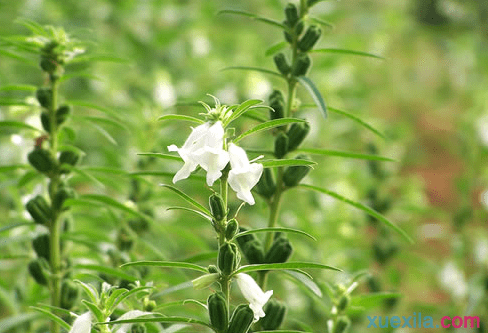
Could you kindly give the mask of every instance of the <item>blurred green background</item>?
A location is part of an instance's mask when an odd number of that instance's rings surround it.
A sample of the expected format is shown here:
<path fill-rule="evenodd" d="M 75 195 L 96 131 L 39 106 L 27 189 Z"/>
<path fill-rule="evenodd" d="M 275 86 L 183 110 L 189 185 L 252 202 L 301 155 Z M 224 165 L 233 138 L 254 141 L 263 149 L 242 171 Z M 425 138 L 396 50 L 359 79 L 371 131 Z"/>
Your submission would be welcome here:
<path fill-rule="evenodd" d="M 313 54 L 313 66 L 310 75 L 331 107 L 349 111 L 385 133 L 385 140 L 348 119 L 332 112 L 326 120 L 313 108 L 301 108 L 298 115 L 310 121 L 312 130 L 304 146 L 364 153 L 375 151 L 398 162 L 377 163 L 334 157 L 316 157 L 318 165 L 307 179 L 309 184 L 329 188 L 349 198 L 372 206 L 407 231 L 416 240 L 413 246 L 360 211 L 325 196 L 296 189 L 286 194 L 280 221 L 283 226 L 303 229 L 319 239 L 316 243 L 291 235 L 295 251 L 291 259 L 315 261 L 342 268 L 345 273 L 313 272 L 316 282 L 326 290 L 326 284 L 343 283 L 355 272 L 369 270 L 371 277 L 363 280 L 356 291 L 350 314 L 355 319 L 352 331 L 364 331 L 367 324 L 366 315 L 389 315 L 410 316 L 414 312 L 432 316 L 436 325 L 444 315 L 479 315 L 488 326 L 488 270 L 487 185 L 488 120 L 486 90 L 488 79 L 488 1 L 420 0 L 323 1 L 312 9 L 311 14 L 334 25 L 334 29 L 325 29 L 318 47 L 356 50 L 382 55 L 385 60 L 338 54 Z M 85 74 L 66 81 L 62 87 L 62 98 L 100 105 L 103 109 L 76 105 L 71 125 L 77 132 L 71 143 L 86 152 L 82 163 L 98 182 L 77 174 L 72 180 L 80 193 L 105 193 L 120 201 L 135 205 L 154 216 L 148 231 L 138 233 L 137 246 L 130 252 L 131 260 L 182 259 L 216 250 L 211 228 L 204 221 L 183 212 L 166 211 L 167 207 L 182 203 L 157 185 L 171 182 L 171 176 L 146 175 L 152 172 L 176 172 L 179 163 L 138 156 L 140 152 L 166 152 L 167 144 L 181 145 L 189 132 L 188 123 L 168 123 L 156 121 L 159 116 L 175 112 L 195 116 L 204 109 L 191 106 L 172 107 L 175 103 L 211 102 L 210 93 L 229 105 L 251 98 L 266 99 L 273 88 L 285 89 L 282 82 L 258 72 L 222 71 L 224 67 L 240 65 L 274 69 L 272 57 L 264 55 L 266 50 L 283 39 L 281 31 L 244 17 L 216 14 L 221 9 L 240 9 L 281 21 L 286 1 L 203 1 L 0 0 L 0 37 L 29 33 L 16 19 L 25 17 L 45 25 L 61 26 L 74 37 L 86 43 L 87 54 L 114 58 L 68 66 L 66 70 Z M 32 253 L 28 242 L 38 230 L 28 227 L 0 233 L 0 318 L 23 310 L 48 296 L 27 276 L 25 266 Z M 74 210 L 76 224 L 70 236 L 73 262 L 95 261 L 120 265 L 107 250 L 120 234 L 121 226 L 132 221 L 130 217 L 108 209 L 89 209 L 81 207 Z M 320 298 L 275 274 L 270 281 L 277 297 L 289 304 L 286 328 L 309 327 L 323 333 L 330 304 L 326 296 Z M 0 173 L 0 227 L 28 218 L 21 204 L 43 188 L 42 179 L 29 181 L 25 187 L 17 186 L 26 170 Z M 35 144 L 33 133 L 0 129 L 0 166 L 26 163 L 26 156 Z M 0 53 L 0 86 L 19 84 L 43 85 L 44 79 L 37 68 Z M 21 120 L 39 127 L 38 108 L 1 106 L 0 120 Z M 263 202 L 258 199 L 256 206 L 243 208 L 240 225 L 264 227 L 267 213 Z M 197 276 L 191 274 L 155 271 L 149 276 L 161 290 Z M 157 296 L 158 303 L 188 297 L 205 300 L 206 293 L 186 289 Z M 204 203 L 209 192 L 201 182 L 189 180 L 177 185 Z M 104 115 L 104 110 L 121 126 L 107 125 L 98 128 L 82 118 L 86 115 Z M 272 149 L 273 141 L 266 134 L 245 140 L 246 147 Z M 366 302 L 368 292 L 399 291 L 401 298 Z M 20 98 L 32 103 L 33 93 L 0 90 L 1 98 Z M 299 89 L 298 96 L 304 106 L 313 103 L 307 93 Z M 252 120 L 240 121 L 238 131 L 250 127 Z M 163 309 L 164 314 L 178 313 L 179 309 Z M 411 332 L 428 332 L 428 329 L 415 329 Z"/>

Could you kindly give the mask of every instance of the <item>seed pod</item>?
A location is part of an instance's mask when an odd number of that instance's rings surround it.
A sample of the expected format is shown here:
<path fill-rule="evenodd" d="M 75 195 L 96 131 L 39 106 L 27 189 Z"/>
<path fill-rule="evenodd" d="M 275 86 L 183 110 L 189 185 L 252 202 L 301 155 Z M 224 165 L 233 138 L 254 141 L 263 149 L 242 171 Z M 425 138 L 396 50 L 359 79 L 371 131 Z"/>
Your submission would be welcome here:
<path fill-rule="evenodd" d="M 222 273 L 226 275 L 230 275 L 237 267 L 240 260 L 240 254 L 237 247 L 234 243 L 225 243 L 219 248 L 218 259 L 218 266 L 222 272 Z"/>
<path fill-rule="evenodd" d="M 254 241 L 247 242 L 242 250 L 243 253 L 246 258 L 250 264 L 260 264 L 264 263 L 264 250 L 262 245 L 260 241 L 256 240 L 252 240 Z"/>
<path fill-rule="evenodd" d="M 219 272 L 218 268 L 214 265 L 209 265 L 207 268 L 208 272 L 212 274 L 213 273 L 217 273 Z"/>
<path fill-rule="evenodd" d="M 291 68 L 286 59 L 286 57 L 283 53 L 279 52 L 281 53 L 276 54 L 273 58 L 274 61 L 276 66 L 280 73 L 286 76 L 287 75 L 290 73 Z"/>
<path fill-rule="evenodd" d="M 248 305 L 242 304 L 237 306 L 233 313 L 228 329 L 226 333 L 247 333 L 253 321 L 254 317 L 254 312 Z"/>
<path fill-rule="evenodd" d="M 285 8 L 286 24 L 291 28 L 293 28 L 295 26 L 299 19 L 298 9 L 296 5 L 292 3 L 288 3 L 288 4 Z"/>
<path fill-rule="evenodd" d="M 41 267 L 40 259 L 35 259 L 28 263 L 28 270 L 30 274 L 39 285 L 42 285 L 47 286 L 48 282 L 46 275 L 42 266 Z"/>
<path fill-rule="evenodd" d="M 257 240 L 256 236 L 253 234 L 249 234 L 247 235 L 241 236 L 236 238 L 236 241 L 242 250 L 246 243 L 255 240 Z M 247 229 L 243 227 L 239 227 L 239 232 L 243 232 L 248 230 Z"/>
<path fill-rule="evenodd" d="M 220 291 L 209 296 L 207 302 L 210 321 L 211 325 L 219 332 L 223 332 L 227 329 L 228 325 L 228 313 L 227 304 L 226 300 L 224 296 Z"/>
<path fill-rule="evenodd" d="M 225 218 L 226 214 L 223 199 L 217 194 L 212 194 L 209 199 L 209 204 L 212 215 L 216 221 L 221 221 Z"/>
<path fill-rule="evenodd" d="M 344 316 L 340 316 L 337 320 L 334 328 L 333 333 L 342 333 L 346 332 L 350 325 L 350 320 L 348 317 Z"/>
<path fill-rule="evenodd" d="M 303 21 L 299 21 L 296 25 L 294 29 L 295 29 L 295 33 L 298 37 L 302 32 L 304 27 L 304 23 Z"/>
<path fill-rule="evenodd" d="M 80 154 L 77 152 L 69 150 L 65 150 L 61 152 L 59 158 L 59 163 L 62 164 L 70 164 L 68 165 L 74 166 L 79 162 L 80 158 Z"/>
<path fill-rule="evenodd" d="M 237 233 L 238 229 L 239 231 L 239 226 L 237 221 L 236 219 L 232 219 L 227 222 L 225 233 L 225 236 L 227 240 L 231 240 Z"/>
<path fill-rule="evenodd" d="M 287 153 L 288 152 L 289 140 L 288 135 L 282 132 L 280 132 L 276 138 L 275 141 L 274 154 L 276 158 L 280 159 L 284 157 Z"/>
<path fill-rule="evenodd" d="M 303 166 L 291 166 L 286 169 L 285 170 L 283 177 L 283 181 L 286 186 L 291 187 L 298 185 L 301 180 L 307 175 L 310 170 L 310 166 L 301 165 Z M 294 159 L 300 159 L 309 160 L 309 158 L 305 155 L 299 155 Z"/>
<path fill-rule="evenodd" d="M 52 90 L 49 88 L 38 88 L 36 92 L 36 97 L 41 106 L 47 109 L 49 109 L 51 107 L 52 99 Z"/>
<path fill-rule="evenodd" d="M 321 35 L 321 30 L 318 26 L 314 25 L 311 25 L 306 31 L 302 38 L 300 39 L 298 43 L 298 47 L 302 52 L 306 52 L 312 49 L 316 42 L 317 42 Z"/>
<path fill-rule="evenodd" d="M 53 209 L 57 210 L 61 210 L 63 204 L 66 199 L 74 198 L 76 194 L 74 190 L 68 187 L 63 186 L 58 189 L 53 198 Z"/>
<path fill-rule="evenodd" d="M 311 126 L 307 123 L 293 123 L 290 127 L 287 133 L 289 140 L 288 147 L 288 151 L 292 151 L 296 149 L 303 141 L 309 132 Z"/>
<path fill-rule="evenodd" d="M 287 31 L 285 30 L 284 32 L 284 36 L 286 41 L 291 44 L 293 43 L 293 38 L 291 34 Z M 284 24 L 288 24 L 287 23 L 285 19 Z"/>
<path fill-rule="evenodd" d="M 43 258 L 49 262 L 50 260 L 50 241 L 49 236 L 46 232 L 46 234 L 42 234 L 33 239 L 32 243 L 34 250 L 39 258 Z"/>
<path fill-rule="evenodd" d="M 270 299 L 264 307 L 265 317 L 260 320 L 261 325 L 264 330 L 269 331 L 277 330 L 283 322 L 286 310 L 286 306 L 281 302 L 275 299 Z"/>
<path fill-rule="evenodd" d="M 134 240 L 130 232 L 125 228 L 121 228 L 118 232 L 116 240 L 116 245 L 119 250 L 127 252 L 131 250 L 133 246 L 134 242 Z"/>
<path fill-rule="evenodd" d="M 275 193 L 276 187 L 273 177 L 272 169 L 268 168 L 264 168 L 260 179 L 257 184 L 256 189 L 258 193 L 266 198 L 270 198 Z"/>
<path fill-rule="evenodd" d="M 75 283 L 69 280 L 64 280 L 61 287 L 61 308 L 68 310 L 69 310 L 76 304 L 79 297 L 80 291 L 79 286 Z"/>
<path fill-rule="evenodd" d="M 309 55 L 305 53 L 300 53 L 302 54 L 299 54 L 296 60 L 295 66 L 293 69 L 293 75 L 298 77 L 299 76 L 305 76 L 310 68 L 312 63 L 312 60 Z"/>
<path fill-rule="evenodd" d="M 146 333 L 146 328 L 144 324 L 138 323 L 136 323 L 132 325 L 130 333 Z"/>
<path fill-rule="evenodd" d="M 55 160 L 50 151 L 42 148 L 37 147 L 28 154 L 28 160 L 31 165 L 38 171 L 43 173 L 47 173 L 54 170 L 57 164 Z"/>
<path fill-rule="evenodd" d="M 266 263 L 283 263 L 287 261 L 291 255 L 293 251 L 293 249 L 288 239 L 280 237 L 274 241 L 271 247 L 266 254 L 264 261 Z"/>
<path fill-rule="evenodd" d="M 46 72 L 48 73 L 52 73 L 56 71 L 57 67 L 57 64 L 51 59 L 47 57 L 43 56 L 41 58 L 40 65 L 41 69 Z"/>
<path fill-rule="evenodd" d="M 147 297 L 146 296 L 143 300 L 143 307 L 144 311 L 151 312 L 155 309 L 157 304 L 156 303 L 154 300 L 151 300 Z"/>
<path fill-rule="evenodd" d="M 44 112 L 42 112 L 40 117 L 41 123 L 43 128 L 46 132 L 51 133 L 51 125 L 48 113 Z"/>
<path fill-rule="evenodd" d="M 50 223 L 52 213 L 48 203 L 42 196 L 39 195 L 34 198 L 30 200 L 26 205 L 27 210 L 34 220 L 35 223 L 45 225 L 49 225 Z"/>
<path fill-rule="evenodd" d="M 338 302 L 337 307 L 338 311 L 341 312 L 345 310 L 348 306 L 350 302 L 350 298 L 349 295 L 345 294 L 346 295 L 342 295 Z"/>
<path fill-rule="evenodd" d="M 58 108 L 56 112 L 56 121 L 58 125 L 60 125 L 64 123 L 68 118 L 70 115 L 72 111 L 72 110 L 71 106 L 67 105 L 63 105 Z"/>
<path fill-rule="evenodd" d="M 280 119 L 284 117 L 284 108 L 285 104 L 284 97 L 281 91 L 279 90 L 273 90 L 269 97 L 269 106 L 274 109 L 269 111 L 271 120 L 277 119 Z"/>

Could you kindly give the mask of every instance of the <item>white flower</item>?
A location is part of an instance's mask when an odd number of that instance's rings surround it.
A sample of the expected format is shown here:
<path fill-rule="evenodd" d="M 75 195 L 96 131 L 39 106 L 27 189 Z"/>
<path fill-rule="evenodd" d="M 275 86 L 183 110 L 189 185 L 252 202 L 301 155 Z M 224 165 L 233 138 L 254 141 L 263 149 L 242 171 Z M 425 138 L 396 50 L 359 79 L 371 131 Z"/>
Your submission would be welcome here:
<path fill-rule="evenodd" d="M 254 314 L 254 322 L 265 316 L 263 309 L 263 307 L 272 295 L 273 291 L 271 290 L 264 292 L 261 289 L 251 276 L 243 273 L 236 274 L 236 280 L 239 287 L 243 295 L 249 303 L 249 307 L 253 310 Z"/>
<path fill-rule="evenodd" d="M 91 312 L 87 312 L 77 317 L 73 324 L 71 329 L 69 333 L 90 333 L 91 331 Z"/>
<path fill-rule="evenodd" d="M 212 186 L 215 181 L 221 177 L 221 171 L 227 164 L 229 160 L 229 154 L 223 148 L 223 144 L 224 130 L 221 122 L 219 121 L 212 125 L 208 122 L 198 126 L 192 130 L 193 131 L 180 149 L 175 145 L 168 146 L 168 151 L 177 151 L 185 163 L 183 167 L 176 173 L 173 179 L 173 183 L 186 178 L 200 165 L 203 169 L 207 171 L 207 185 Z"/>
<path fill-rule="evenodd" d="M 231 143 L 229 146 L 229 153 L 231 168 L 228 178 L 229 184 L 234 191 L 237 192 L 237 197 L 251 205 L 254 205 L 255 201 L 250 191 L 256 185 L 260 178 L 263 171 L 263 167 L 262 164 L 256 163 L 249 163 L 245 150 Z"/>

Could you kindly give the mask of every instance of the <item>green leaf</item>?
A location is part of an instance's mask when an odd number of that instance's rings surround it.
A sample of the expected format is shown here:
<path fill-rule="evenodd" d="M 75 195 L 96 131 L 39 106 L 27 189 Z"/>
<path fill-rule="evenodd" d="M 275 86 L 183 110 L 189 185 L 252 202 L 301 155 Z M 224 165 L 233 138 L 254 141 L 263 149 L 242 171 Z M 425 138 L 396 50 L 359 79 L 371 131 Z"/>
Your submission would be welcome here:
<path fill-rule="evenodd" d="M 45 316 L 49 318 L 50 320 L 54 321 L 64 328 L 65 329 L 69 331 L 70 329 L 70 325 L 64 321 L 64 320 L 50 312 L 49 310 L 45 310 L 45 309 L 33 306 L 30 306 L 30 308 L 41 313 Z"/>
<path fill-rule="evenodd" d="M 178 161 L 180 162 L 184 160 L 181 157 L 173 155 L 160 153 L 137 153 L 137 155 L 142 156 L 146 156 L 155 157 L 163 159 L 166 159 Z"/>
<path fill-rule="evenodd" d="M 288 330 L 273 330 L 271 331 L 254 331 L 254 333 L 312 333 L 312 331 L 306 331 Z"/>
<path fill-rule="evenodd" d="M 66 101 L 66 104 L 71 104 L 77 106 L 83 107 L 99 111 L 112 117 L 116 119 L 120 120 L 118 113 L 107 108 L 91 103 L 79 100 L 69 100 L 71 101 Z"/>
<path fill-rule="evenodd" d="M 8 85 L 0 87 L 0 91 L 36 91 L 37 89 L 37 87 L 32 85 Z"/>
<path fill-rule="evenodd" d="M 298 159 L 268 159 L 270 160 L 265 160 L 257 161 L 262 164 L 264 168 L 280 167 L 285 166 L 310 166 L 310 167 L 317 164 L 316 162 L 308 160 Z"/>
<path fill-rule="evenodd" d="M 284 272 L 295 279 L 297 281 L 301 283 L 311 291 L 317 296 L 322 298 L 322 292 L 317 284 L 311 279 L 307 276 L 295 271 L 291 270 L 285 270 Z"/>
<path fill-rule="evenodd" d="M 256 67 L 248 66 L 232 66 L 228 67 L 221 69 L 221 71 L 234 70 L 256 71 L 266 74 L 271 74 L 269 75 L 277 76 L 281 78 L 284 78 L 280 73 L 276 72 L 266 69 Z"/>
<path fill-rule="evenodd" d="M 209 216 L 211 216 L 211 214 L 209 210 L 205 207 L 180 190 L 177 188 L 173 186 L 164 184 L 161 184 L 161 186 L 169 189 L 176 193 L 176 194 L 195 207 L 202 212 Z"/>
<path fill-rule="evenodd" d="M 335 25 L 331 23 L 318 18 L 312 17 L 311 16 L 311 20 L 317 23 L 322 25 L 323 26 L 331 29 L 335 29 Z M 312 51 L 313 53 L 313 50 Z"/>
<path fill-rule="evenodd" d="M 390 158 L 374 155 L 368 154 L 364 154 L 348 152 L 332 150 L 321 149 L 307 148 L 302 148 L 297 150 L 297 151 L 306 153 L 314 155 L 319 155 L 332 156 L 345 157 L 359 159 L 372 160 L 385 161 L 396 162 L 395 160 Z"/>
<path fill-rule="evenodd" d="M 110 55 L 105 55 L 101 54 L 99 55 L 94 55 L 78 56 L 74 58 L 70 61 L 70 65 L 71 63 L 90 62 L 103 62 L 124 63 L 129 63 L 128 59 L 118 57 Z"/>
<path fill-rule="evenodd" d="M 12 165 L 0 166 L 0 173 L 8 172 L 20 169 L 28 169 L 32 168 L 28 165 L 22 164 L 18 164 L 16 165 Z"/>
<path fill-rule="evenodd" d="M 33 61 L 29 59 L 14 53 L 12 53 L 12 52 L 0 49 L 0 55 L 12 58 L 16 60 L 18 60 L 29 65 L 37 67 L 37 64 Z"/>
<path fill-rule="evenodd" d="M 77 119 L 81 119 L 92 123 L 96 123 L 106 125 L 110 125 L 118 128 L 122 130 L 128 130 L 128 126 L 119 121 L 107 118 L 92 116 L 75 116 L 72 118 Z"/>
<path fill-rule="evenodd" d="M 115 309 L 122 301 L 135 294 L 139 292 L 144 291 L 151 289 L 155 288 L 154 287 L 146 286 L 142 286 L 135 288 L 125 292 L 126 293 L 121 293 L 121 296 L 114 300 L 113 304 L 110 305 L 108 302 L 107 305 L 109 308 Z"/>
<path fill-rule="evenodd" d="M 115 324 L 136 323 L 182 323 L 195 324 L 212 328 L 209 324 L 199 320 L 190 318 L 182 317 L 158 317 L 142 318 L 138 318 L 125 320 L 116 320 L 114 321 L 97 323 L 97 325 L 104 324 Z"/>
<path fill-rule="evenodd" d="M 370 309 L 374 307 L 382 305 L 382 301 L 388 299 L 394 298 L 398 298 L 402 297 L 402 294 L 393 292 L 379 292 L 363 295 L 351 297 L 351 301 L 350 305 L 353 306 L 364 307 L 362 308 Z"/>
<path fill-rule="evenodd" d="M 308 78 L 304 76 L 299 76 L 301 77 L 297 77 L 297 79 L 305 88 L 309 93 L 313 99 L 315 103 L 319 109 L 323 114 L 326 119 L 327 117 L 327 110 L 326 105 L 322 96 L 318 89 L 316 87 L 314 83 Z"/>
<path fill-rule="evenodd" d="M 20 188 L 25 186 L 32 181 L 36 179 L 39 180 L 44 178 L 36 171 L 31 170 L 31 171 L 26 172 L 18 181 L 17 186 Z"/>
<path fill-rule="evenodd" d="M 29 104 L 21 100 L 5 99 L 0 99 L 0 105 L 7 106 L 28 106 L 33 107 L 34 105 Z"/>
<path fill-rule="evenodd" d="M 382 138 L 385 139 L 385 138 L 384 134 L 359 118 L 352 114 L 335 108 L 329 107 L 328 110 L 332 112 L 340 114 L 349 118 L 360 124 Z"/>
<path fill-rule="evenodd" d="M 118 145 L 117 141 L 114 139 L 110 133 L 100 126 L 96 124 L 92 123 L 92 127 L 94 128 L 111 143 L 116 146 Z"/>
<path fill-rule="evenodd" d="M 260 264 L 258 264 L 241 266 L 239 269 L 231 274 L 234 275 L 241 273 L 245 273 L 249 272 L 267 270 L 282 270 L 301 269 L 305 268 L 324 269 L 338 271 L 343 271 L 339 269 L 331 266 L 316 263 L 302 262 L 289 262 L 287 263 Z"/>
<path fill-rule="evenodd" d="M 330 196 L 334 198 L 344 202 L 365 212 L 381 221 L 390 227 L 412 244 L 414 243 L 413 239 L 402 229 L 390 221 L 385 217 L 381 214 L 370 208 L 358 202 L 353 201 L 342 196 L 334 192 L 321 188 L 311 185 L 303 184 L 299 184 L 298 186 L 319 192 Z"/>
<path fill-rule="evenodd" d="M 67 74 L 62 76 L 59 78 L 59 82 L 63 82 L 73 78 L 85 78 L 97 81 L 99 81 L 103 82 L 104 80 L 101 78 L 95 75 L 88 73 L 70 73 L 72 74 Z"/>
<path fill-rule="evenodd" d="M 370 57 L 383 60 L 386 58 L 377 55 L 359 51 L 349 50 L 345 49 L 329 48 L 324 48 L 322 49 L 315 49 L 310 51 L 310 52 L 317 53 L 328 53 L 343 54 Z"/>
<path fill-rule="evenodd" d="M 17 128 L 22 129 L 26 129 L 33 130 L 39 132 L 43 132 L 43 131 L 39 129 L 27 124 L 22 122 L 12 121 L 0 121 L 0 128 L 5 127 Z"/>
<path fill-rule="evenodd" d="M 136 262 L 132 262 L 121 265 L 121 267 L 143 266 L 162 267 L 174 267 L 193 270 L 199 271 L 204 273 L 208 273 L 207 269 L 201 266 L 195 264 L 183 262 L 160 261 L 138 261 Z"/>
<path fill-rule="evenodd" d="M 229 118 L 224 125 L 224 127 L 226 127 L 233 121 L 237 119 L 252 107 L 263 102 L 262 100 L 256 99 L 252 99 L 244 102 L 237 107 Z"/>
<path fill-rule="evenodd" d="M 74 280 L 74 282 L 78 283 L 83 288 L 85 292 L 89 297 L 92 301 L 94 303 L 98 303 L 99 301 L 99 299 L 97 291 L 90 285 L 83 282 L 79 280 Z"/>
<path fill-rule="evenodd" d="M 193 117 L 185 115 L 171 114 L 167 115 L 164 115 L 158 118 L 158 121 L 171 120 L 187 121 L 196 123 L 201 124 L 205 123 L 204 122 L 203 120 Z"/>
<path fill-rule="evenodd" d="M 98 321 L 104 320 L 104 316 L 102 312 L 96 305 L 96 304 L 89 302 L 85 300 L 80 301 L 85 305 L 96 318 L 97 322 Z"/>
<path fill-rule="evenodd" d="M 20 223 L 16 223 L 5 226 L 1 228 L 0 229 L 0 233 L 4 232 L 8 230 L 14 229 L 21 226 L 30 225 L 35 225 L 35 223 L 29 222 L 18 222 Z"/>
<path fill-rule="evenodd" d="M 106 266 L 89 264 L 83 265 L 84 264 L 79 264 L 74 266 L 75 269 L 82 269 L 94 271 L 110 275 L 133 282 L 137 280 L 138 279 L 134 277 L 114 268 L 113 268 Z"/>
<path fill-rule="evenodd" d="M 292 123 L 305 122 L 307 122 L 305 120 L 296 118 L 282 118 L 280 119 L 270 120 L 258 125 L 247 131 L 243 133 L 233 140 L 234 143 L 236 143 L 247 136 L 258 132 L 266 130 L 283 125 Z"/>
<path fill-rule="evenodd" d="M 293 233 L 303 235 L 315 241 L 316 241 L 316 238 L 309 234 L 303 231 L 297 229 L 281 227 L 267 227 L 269 228 L 264 228 L 248 230 L 240 233 L 236 234 L 234 238 L 236 238 L 244 236 L 250 234 L 264 232 L 278 232 Z"/>
<path fill-rule="evenodd" d="M 265 56 L 269 56 L 273 55 L 287 46 L 289 44 L 285 41 L 281 42 L 280 42 L 276 44 L 275 44 L 269 48 L 265 51 Z"/>
<path fill-rule="evenodd" d="M 105 186 L 102 182 L 92 175 L 84 170 L 77 167 L 72 166 L 64 164 L 66 165 L 62 166 L 70 170 L 71 170 L 80 175 L 96 184 L 99 187 L 103 189 Z"/>
<path fill-rule="evenodd" d="M 283 24 L 274 20 L 258 16 L 254 14 L 248 12 L 237 10 L 227 9 L 229 10 L 222 10 L 218 12 L 218 15 L 223 14 L 232 14 L 244 16 L 251 18 L 255 20 L 263 22 L 273 26 L 278 27 L 282 29 L 287 29 L 287 27 Z"/>
<path fill-rule="evenodd" d="M 12 332 L 12 330 L 16 327 L 35 320 L 40 317 L 40 315 L 36 313 L 24 313 L 22 314 L 8 317 L 0 319 L 0 333 L 7 333 Z"/>
<path fill-rule="evenodd" d="M 169 210 L 183 210 L 191 212 L 196 214 L 202 217 L 207 220 L 212 221 L 212 217 L 205 214 L 197 210 L 186 207 L 173 206 L 175 207 L 170 207 L 166 209 Z"/>
<path fill-rule="evenodd" d="M 47 35 L 46 34 L 46 30 L 38 23 L 33 20 L 32 20 L 25 18 L 16 18 L 15 23 L 19 24 L 30 30 L 33 34 L 43 36 Z"/>

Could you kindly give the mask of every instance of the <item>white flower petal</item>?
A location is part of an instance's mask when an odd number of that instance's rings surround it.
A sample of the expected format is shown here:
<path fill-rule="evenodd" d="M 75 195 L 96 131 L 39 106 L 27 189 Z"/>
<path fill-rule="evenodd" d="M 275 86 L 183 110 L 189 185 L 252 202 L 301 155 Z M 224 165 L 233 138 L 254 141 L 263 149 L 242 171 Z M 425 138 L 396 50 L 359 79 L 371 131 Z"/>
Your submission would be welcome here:
<path fill-rule="evenodd" d="M 272 295 L 274 291 L 270 290 L 264 293 L 252 277 L 247 274 L 241 273 L 236 275 L 236 280 L 239 287 L 243 295 L 249 303 L 249 307 L 253 310 L 254 314 L 254 322 L 258 321 L 260 317 L 261 318 L 265 316 L 263 309 L 263 307 Z"/>
<path fill-rule="evenodd" d="M 71 329 L 69 333 L 90 333 L 91 329 L 91 312 L 87 312 L 77 317 L 75 321 L 74 321 Z"/>

